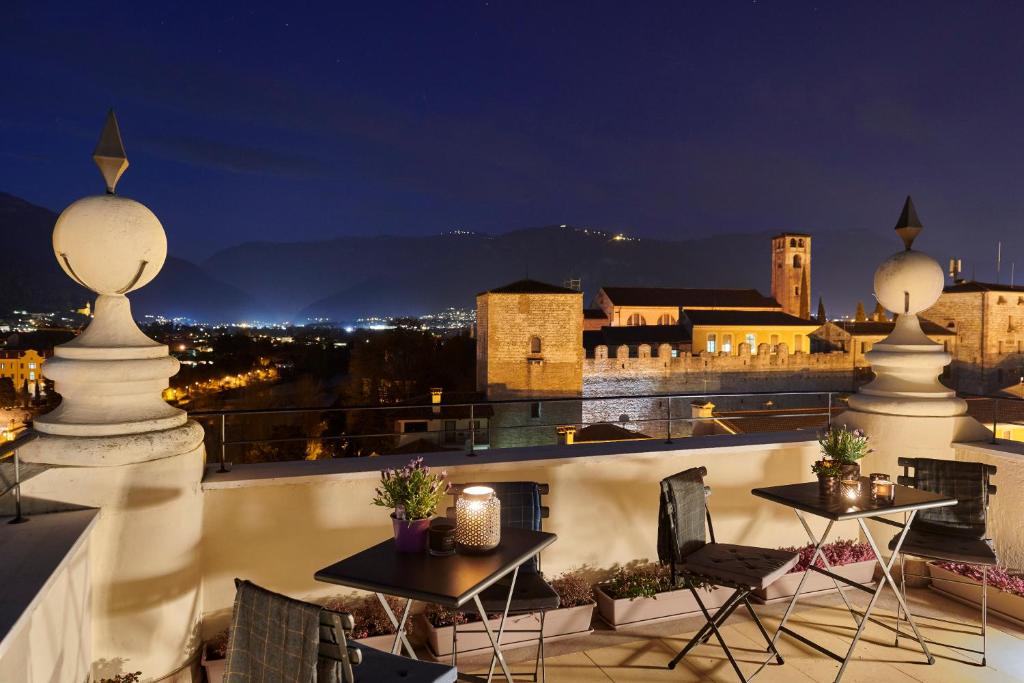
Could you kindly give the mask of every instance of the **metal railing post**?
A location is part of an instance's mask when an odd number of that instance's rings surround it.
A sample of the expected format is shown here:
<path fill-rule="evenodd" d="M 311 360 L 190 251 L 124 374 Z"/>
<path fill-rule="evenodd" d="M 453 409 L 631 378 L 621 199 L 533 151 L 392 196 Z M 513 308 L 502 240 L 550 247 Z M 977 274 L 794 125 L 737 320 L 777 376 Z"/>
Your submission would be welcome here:
<path fill-rule="evenodd" d="M 998 443 L 997 434 L 998 415 L 999 405 L 999 399 L 995 397 L 993 408 L 993 421 L 992 432 L 993 434 L 991 443 L 994 444 Z"/>
<path fill-rule="evenodd" d="M 827 423 L 827 427 L 830 431 L 832 427 L 832 391 L 827 392 L 828 402 Z"/>
<path fill-rule="evenodd" d="M 220 418 L 220 464 L 218 472 L 224 473 L 228 471 L 226 467 L 226 413 L 221 413 Z"/>
<path fill-rule="evenodd" d="M 475 404 L 471 403 L 470 402 L 469 409 L 470 431 L 469 456 L 475 456 Z"/>
<path fill-rule="evenodd" d="M 22 506 L 20 484 L 20 459 L 18 450 L 15 450 L 13 454 L 14 459 L 15 479 L 14 489 L 15 505 L 15 517 L 7 522 L 10 524 L 16 524 L 28 522 L 29 518 L 22 516 Z"/>
<path fill-rule="evenodd" d="M 671 429 L 672 418 L 672 414 L 671 407 L 672 397 L 666 398 L 667 406 L 667 425 L 666 444 L 673 444 Z"/>

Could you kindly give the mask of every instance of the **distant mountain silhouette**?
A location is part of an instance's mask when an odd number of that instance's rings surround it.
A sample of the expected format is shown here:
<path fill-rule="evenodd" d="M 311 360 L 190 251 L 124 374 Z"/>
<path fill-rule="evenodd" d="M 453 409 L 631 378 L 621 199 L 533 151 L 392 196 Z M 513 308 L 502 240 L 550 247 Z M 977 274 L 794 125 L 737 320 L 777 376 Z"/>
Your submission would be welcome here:
<path fill-rule="evenodd" d="M 136 317 L 149 313 L 219 322 L 257 319 L 301 322 L 310 317 L 327 317 L 339 322 L 370 315 L 414 315 L 437 311 L 449 306 L 473 307 L 476 293 L 528 276 L 557 284 L 580 277 L 588 303 L 601 285 L 629 285 L 695 287 L 754 287 L 767 294 L 770 290 L 770 233 L 726 234 L 701 239 L 616 241 L 609 233 L 570 227 L 551 226 L 514 230 L 500 235 L 466 234 L 422 237 L 360 236 L 313 242 L 249 242 L 217 252 L 199 265 L 171 256 L 153 283 L 131 295 Z M 56 310 L 76 307 L 92 297 L 64 275 L 53 258 L 50 237 L 56 214 L 9 195 L 0 194 L 0 234 L 8 244 L 19 246 L 19 257 L 10 259 L 0 274 L 0 309 Z M 814 234 L 812 261 L 812 302 L 822 295 L 829 315 L 852 312 L 858 299 L 870 304 L 874 267 L 902 246 L 890 231 L 839 230 L 815 231 L 804 226 L 791 226 Z"/>
<path fill-rule="evenodd" d="M 74 283 L 59 267 L 53 253 L 51 238 L 57 214 L 8 194 L 0 193 L 0 238 L 11 249 L 0 270 L 0 311 L 23 309 L 39 312 L 71 310 L 95 299 L 95 294 Z M 149 285 L 130 295 L 133 313 L 137 319 L 147 314 L 184 315 L 203 320 L 228 321 L 243 319 L 254 315 L 257 311 L 246 294 L 212 277 L 191 262 L 169 256 L 161 272 Z"/>

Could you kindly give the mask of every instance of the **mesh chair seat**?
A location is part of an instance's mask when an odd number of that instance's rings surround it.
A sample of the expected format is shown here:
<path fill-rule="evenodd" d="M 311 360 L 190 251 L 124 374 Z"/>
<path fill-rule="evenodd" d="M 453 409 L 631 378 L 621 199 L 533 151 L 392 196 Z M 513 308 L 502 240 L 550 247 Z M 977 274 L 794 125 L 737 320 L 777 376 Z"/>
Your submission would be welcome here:
<path fill-rule="evenodd" d="M 513 592 L 509 613 L 522 613 L 557 609 L 559 605 L 559 596 L 544 579 L 541 575 L 535 572 L 520 571 Z M 511 576 L 506 576 L 479 594 L 486 613 L 499 613 L 503 612 L 506 604 Z"/>
<path fill-rule="evenodd" d="M 902 553 L 928 559 L 934 559 L 982 565 L 996 565 L 999 561 L 990 539 L 979 539 L 952 535 L 931 533 L 919 530 L 915 524 L 908 533 L 901 550 Z M 889 549 L 894 550 L 898 538 L 897 534 L 889 543 Z"/>
<path fill-rule="evenodd" d="M 799 561 L 799 554 L 781 550 L 722 543 L 709 543 L 687 556 L 681 568 L 687 572 L 735 586 L 741 586 L 752 590 L 766 587 L 787 573 Z"/>

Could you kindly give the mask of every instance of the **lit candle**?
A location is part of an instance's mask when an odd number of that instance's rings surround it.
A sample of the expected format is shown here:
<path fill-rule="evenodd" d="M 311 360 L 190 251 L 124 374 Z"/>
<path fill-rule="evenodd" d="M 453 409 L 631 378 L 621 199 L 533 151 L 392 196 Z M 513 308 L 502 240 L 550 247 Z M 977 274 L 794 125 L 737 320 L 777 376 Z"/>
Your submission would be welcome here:
<path fill-rule="evenodd" d="M 492 488 L 485 486 L 472 486 L 465 488 L 456 502 L 456 543 L 460 550 L 471 553 L 483 553 L 494 549 L 500 543 L 500 500 L 495 496 Z"/>
<path fill-rule="evenodd" d="M 880 502 L 891 502 L 894 497 L 894 483 L 886 479 L 877 479 L 872 482 L 872 496 L 875 501 Z"/>
<path fill-rule="evenodd" d="M 841 481 L 841 491 L 844 498 L 853 501 L 859 499 L 861 491 L 861 481 L 858 479 L 845 479 Z"/>

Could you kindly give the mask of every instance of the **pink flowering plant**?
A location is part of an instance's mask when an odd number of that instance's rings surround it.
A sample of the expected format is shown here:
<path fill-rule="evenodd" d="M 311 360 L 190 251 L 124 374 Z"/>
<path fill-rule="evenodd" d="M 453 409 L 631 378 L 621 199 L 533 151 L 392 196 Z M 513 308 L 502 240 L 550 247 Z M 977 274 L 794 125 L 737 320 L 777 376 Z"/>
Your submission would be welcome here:
<path fill-rule="evenodd" d="M 987 577 L 988 585 L 1001 591 L 1024 597 L 1024 576 L 1009 573 L 1004 567 L 993 566 L 988 568 Z M 974 565 L 952 562 L 941 562 L 937 565 L 949 571 L 981 583 L 983 578 L 983 567 Z"/>
<path fill-rule="evenodd" d="M 835 567 L 875 559 L 875 555 L 868 544 L 846 539 L 839 540 L 826 544 L 822 548 L 822 553 L 830 566 Z M 807 571 L 814 553 L 814 546 L 809 544 L 800 548 L 793 547 L 781 548 L 781 550 L 792 552 L 799 552 L 800 558 L 796 565 L 791 569 L 790 573 Z M 816 565 L 820 568 L 825 568 L 819 559 Z"/>
<path fill-rule="evenodd" d="M 416 520 L 427 519 L 431 517 L 441 500 L 449 491 L 449 484 L 446 471 L 433 472 L 424 462 L 423 456 L 412 460 L 404 467 L 400 469 L 389 468 L 382 471 L 380 484 L 376 489 L 373 504 L 394 510 L 394 518 L 401 520 Z"/>

